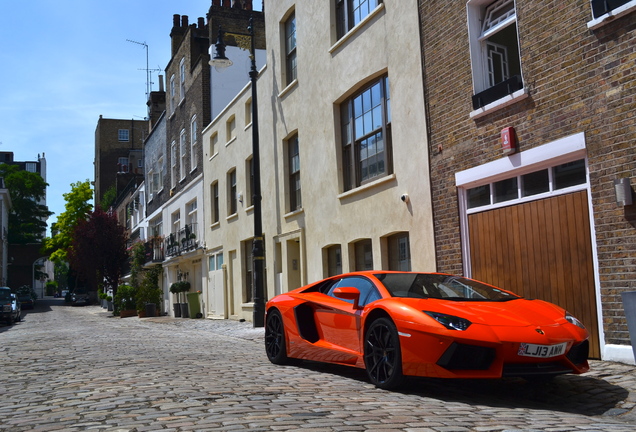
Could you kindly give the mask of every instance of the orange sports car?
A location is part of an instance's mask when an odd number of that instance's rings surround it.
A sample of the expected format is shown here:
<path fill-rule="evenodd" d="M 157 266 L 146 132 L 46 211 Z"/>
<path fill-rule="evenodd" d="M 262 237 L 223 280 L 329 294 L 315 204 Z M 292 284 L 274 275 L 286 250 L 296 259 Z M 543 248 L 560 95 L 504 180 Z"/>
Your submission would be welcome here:
<path fill-rule="evenodd" d="M 567 373 L 579 374 L 588 370 L 588 333 L 582 323 L 563 309 L 546 301 L 526 299 L 505 290 L 467 278 L 438 273 L 367 271 L 338 275 L 274 297 L 266 304 L 265 346 L 268 359 L 275 364 L 284 364 L 303 359 L 365 368 L 371 382 L 378 387 L 388 389 L 399 387 L 405 376 L 452 378 L 498 378 L 503 376 L 540 377 L 544 378 Z"/>

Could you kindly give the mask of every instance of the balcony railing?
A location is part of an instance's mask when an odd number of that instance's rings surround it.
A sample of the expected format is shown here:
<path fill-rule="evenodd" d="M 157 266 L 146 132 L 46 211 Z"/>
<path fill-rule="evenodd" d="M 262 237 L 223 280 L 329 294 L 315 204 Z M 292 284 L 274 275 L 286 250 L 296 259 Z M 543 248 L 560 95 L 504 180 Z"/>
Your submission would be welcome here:
<path fill-rule="evenodd" d="M 523 88 L 523 83 L 520 75 L 516 75 L 483 91 L 472 96 L 473 108 L 475 110 L 483 107 L 488 104 L 513 93 Z"/>
<path fill-rule="evenodd" d="M 146 242 L 145 245 L 146 263 L 153 263 L 162 262 L 165 258 L 165 239 L 162 237 L 153 237 Z"/>
<path fill-rule="evenodd" d="M 199 245 L 197 223 L 192 224 L 188 224 L 183 228 L 178 231 L 167 236 L 165 240 L 165 251 L 166 257 L 175 256 L 197 249 Z"/>

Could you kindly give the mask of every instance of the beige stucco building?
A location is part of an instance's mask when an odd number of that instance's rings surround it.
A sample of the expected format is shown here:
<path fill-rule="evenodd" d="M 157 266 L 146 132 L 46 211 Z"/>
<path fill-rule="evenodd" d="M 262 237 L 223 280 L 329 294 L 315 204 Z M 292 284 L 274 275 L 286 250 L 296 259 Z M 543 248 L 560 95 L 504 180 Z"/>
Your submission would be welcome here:
<path fill-rule="evenodd" d="M 265 18 L 267 43 L 266 64 L 258 63 L 258 112 L 260 139 L 263 232 L 265 237 L 266 299 L 333 274 L 366 269 L 387 269 L 436 270 L 431 203 L 426 120 L 416 0 L 365 1 L 366 9 L 353 10 L 351 2 L 298 2 L 283 0 L 267 3 Z M 207 317 L 252 320 L 251 252 L 254 230 L 251 197 L 251 168 L 252 148 L 251 89 L 245 72 L 245 87 L 203 131 L 205 240 L 209 266 Z M 236 71 L 217 72 L 241 75 L 243 62 L 234 61 Z"/>

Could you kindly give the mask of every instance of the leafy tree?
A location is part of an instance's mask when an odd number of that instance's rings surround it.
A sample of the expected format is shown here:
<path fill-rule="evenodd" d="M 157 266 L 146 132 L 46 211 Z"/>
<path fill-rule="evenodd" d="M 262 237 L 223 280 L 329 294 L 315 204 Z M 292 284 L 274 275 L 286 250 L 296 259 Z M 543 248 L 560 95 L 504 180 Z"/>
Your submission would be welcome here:
<path fill-rule="evenodd" d="M 126 248 L 127 238 L 124 228 L 117 221 L 116 217 L 108 214 L 98 207 L 95 211 L 89 213 L 88 219 L 80 220 L 76 226 L 73 234 L 71 246 L 68 255 L 70 265 L 77 273 L 80 278 L 86 282 L 89 289 L 96 290 L 104 284 L 115 291 L 121 275 L 122 268 L 129 257 Z"/>
<path fill-rule="evenodd" d="M 102 208 L 107 209 L 114 203 L 117 196 L 117 192 L 115 184 L 113 184 L 106 190 L 101 200 L 100 204 L 99 204 Z"/>
<path fill-rule="evenodd" d="M 46 206 L 39 203 L 45 196 L 47 184 L 39 174 L 22 170 L 18 166 L 3 163 L 0 167 L 0 177 L 3 177 L 11 199 L 12 207 L 9 214 L 8 229 L 8 243 L 15 244 L 38 243 L 43 241 L 47 225 L 46 219 L 53 214 Z"/>
<path fill-rule="evenodd" d="M 85 220 L 93 207 L 90 201 L 93 197 L 93 192 L 90 186 L 89 180 L 82 182 L 78 182 L 71 184 L 71 192 L 63 195 L 66 201 L 65 207 L 65 211 L 58 216 L 57 221 L 52 228 L 52 237 L 47 239 L 45 243 L 46 250 L 50 255 L 50 260 L 60 267 L 66 266 L 68 252 L 71 246 L 72 241 L 75 228 L 80 221 Z"/>

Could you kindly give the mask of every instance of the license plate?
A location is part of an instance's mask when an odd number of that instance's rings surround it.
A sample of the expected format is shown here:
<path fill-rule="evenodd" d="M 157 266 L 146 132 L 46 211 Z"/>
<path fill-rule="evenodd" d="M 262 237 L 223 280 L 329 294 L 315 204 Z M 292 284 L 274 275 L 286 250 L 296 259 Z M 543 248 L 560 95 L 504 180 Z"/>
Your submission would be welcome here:
<path fill-rule="evenodd" d="M 521 343 L 518 352 L 518 356 L 523 356 L 543 358 L 549 358 L 559 356 L 565 353 L 567 343 L 563 343 L 555 345 L 541 345 Z"/>

